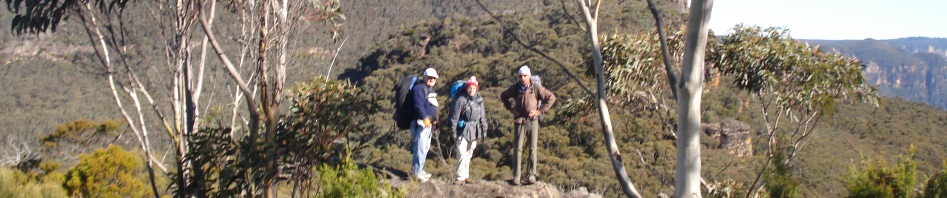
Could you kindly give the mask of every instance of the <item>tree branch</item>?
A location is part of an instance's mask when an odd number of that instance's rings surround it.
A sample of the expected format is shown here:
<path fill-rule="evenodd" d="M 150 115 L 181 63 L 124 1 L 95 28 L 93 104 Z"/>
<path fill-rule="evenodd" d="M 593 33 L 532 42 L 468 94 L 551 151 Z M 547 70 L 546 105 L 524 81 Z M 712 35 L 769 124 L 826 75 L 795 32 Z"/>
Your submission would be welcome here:
<path fill-rule="evenodd" d="M 647 0 L 648 6 L 655 20 L 657 33 L 659 37 L 662 52 L 662 56 L 668 81 L 672 91 L 674 97 L 676 98 L 678 91 L 678 87 L 673 85 L 678 85 L 676 73 L 671 65 L 673 64 L 671 59 L 670 54 L 666 40 L 666 36 L 663 28 L 664 26 L 660 14 L 652 0 Z"/>
<path fill-rule="evenodd" d="M 590 95 L 594 95 L 590 88 L 583 84 L 581 80 L 574 75 L 565 65 L 556 59 L 537 49 L 531 46 L 527 45 L 522 41 L 514 34 L 512 38 L 519 44 L 525 48 L 557 64 L 562 70 L 564 72 L 578 84 L 586 93 Z M 502 20 L 491 12 L 486 7 L 480 0 L 476 0 L 477 4 L 496 21 L 500 24 L 502 28 L 506 31 L 510 30 Z"/>

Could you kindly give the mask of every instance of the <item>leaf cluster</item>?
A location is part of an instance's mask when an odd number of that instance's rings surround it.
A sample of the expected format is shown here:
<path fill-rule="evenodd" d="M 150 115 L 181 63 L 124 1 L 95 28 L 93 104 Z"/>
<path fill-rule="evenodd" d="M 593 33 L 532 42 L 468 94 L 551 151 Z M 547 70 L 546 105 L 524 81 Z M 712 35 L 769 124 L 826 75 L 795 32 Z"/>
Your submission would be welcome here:
<path fill-rule="evenodd" d="M 132 154 L 119 147 L 113 145 L 107 149 L 100 149 L 90 154 L 83 154 L 79 155 L 79 164 L 69 169 L 64 180 L 63 185 L 70 196 L 90 197 L 94 196 L 115 197 L 129 196 L 132 197 L 145 197 L 152 196 L 152 191 L 147 190 L 146 183 L 134 175 L 142 168 L 141 161 Z"/>
<path fill-rule="evenodd" d="M 291 181 L 296 192 L 305 194 L 311 190 L 309 183 L 314 176 L 311 168 L 330 162 L 333 158 L 337 158 L 345 144 L 340 143 L 350 132 L 364 130 L 359 124 L 364 117 L 359 115 L 373 106 L 371 102 L 366 102 L 360 89 L 348 83 L 324 78 L 313 78 L 313 80 L 297 84 L 291 88 L 287 97 L 290 104 L 290 112 L 280 118 L 274 141 L 270 142 L 261 139 L 253 140 L 246 138 L 235 140 L 233 135 L 245 132 L 226 128 L 220 124 L 202 129 L 190 137 L 189 151 L 184 160 L 198 167 L 187 176 L 193 186 L 179 189 L 191 189 L 186 194 L 229 197 L 247 193 L 257 193 L 248 191 L 264 184 L 267 178 L 277 177 Z M 272 169 L 265 162 L 274 162 L 278 164 Z M 249 141 L 257 141 L 256 144 L 249 144 Z M 265 153 L 272 150 L 277 153 Z M 259 145 L 251 148 L 249 145 Z"/>
<path fill-rule="evenodd" d="M 837 53 L 825 53 L 817 48 L 811 48 L 790 38 L 788 29 L 778 28 L 763 28 L 756 26 L 738 26 L 733 31 L 722 39 L 720 44 L 713 46 L 707 60 L 724 75 L 733 76 L 734 83 L 738 88 L 753 93 L 764 93 L 776 98 L 777 109 L 789 109 L 797 111 L 826 111 L 832 107 L 837 100 L 867 102 L 873 104 L 877 103 L 877 94 L 874 88 L 866 83 L 861 71 L 862 63 L 857 59 L 844 57 Z"/>
<path fill-rule="evenodd" d="M 862 160 L 860 167 L 852 166 L 846 179 L 846 186 L 851 194 L 849 197 L 913 197 L 915 193 L 914 186 L 917 182 L 917 173 L 916 164 L 912 159 L 913 154 L 916 150 L 916 147 L 912 146 L 908 157 L 900 156 L 896 164 L 892 167 L 882 160 L 875 162 L 869 159 Z"/>

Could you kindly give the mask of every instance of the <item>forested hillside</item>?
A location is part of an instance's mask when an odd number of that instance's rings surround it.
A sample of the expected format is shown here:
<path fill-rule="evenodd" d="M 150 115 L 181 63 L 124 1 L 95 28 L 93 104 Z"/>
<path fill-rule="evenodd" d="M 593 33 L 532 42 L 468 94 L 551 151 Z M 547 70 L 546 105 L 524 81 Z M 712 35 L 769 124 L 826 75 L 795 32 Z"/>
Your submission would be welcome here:
<path fill-rule="evenodd" d="M 588 39 L 573 1 L 410 1 L 406 0 L 386 1 L 359 0 L 342 2 L 348 18 L 342 28 L 346 42 L 334 42 L 323 29 L 300 31 L 290 63 L 288 81 L 297 84 L 281 95 L 287 98 L 280 132 L 304 127 L 307 133 L 279 133 L 278 153 L 253 152 L 261 159 L 294 155 L 292 160 L 346 165 L 338 171 L 327 166 L 303 168 L 320 175 L 345 171 L 356 164 L 401 174 L 410 170 L 410 132 L 396 129 L 392 120 L 394 85 L 404 75 L 419 75 L 424 68 L 436 68 L 441 77 L 435 89 L 444 105 L 452 82 L 474 76 L 479 79 L 490 126 L 488 138 L 477 146 L 471 166 L 471 180 L 500 181 L 511 179 L 514 148 L 511 116 L 498 101 L 500 92 L 515 83 L 514 72 L 519 66 L 528 65 L 559 98 L 556 106 L 541 119 L 538 178 L 564 192 L 583 188 L 610 198 L 622 195 L 610 164 L 597 117 L 588 115 L 591 105 L 582 86 L 593 86 Z M 1 51 L 0 109 L 10 113 L 0 115 L 0 139 L 32 145 L 34 149 L 57 147 L 52 141 L 62 130 L 74 129 L 80 119 L 102 120 L 119 118 L 101 70 L 97 70 L 83 32 L 67 23 L 56 33 L 39 36 L 0 34 L 4 47 Z M 830 102 L 810 137 L 792 163 L 782 169 L 783 175 L 766 174 L 766 181 L 799 186 L 799 197 L 841 197 L 849 195 L 846 184 L 849 170 L 868 158 L 892 164 L 914 144 L 918 175 L 916 181 L 922 183 L 941 168 L 947 152 L 947 133 L 947 112 L 926 105 L 895 98 L 883 98 L 877 103 Z M 771 106 L 762 100 L 773 98 L 746 89 L 737 77 L 724 75 L 717 66 L 708 66 L 702 104 L 702 177 L 714 187 L 733 189 L 740 198 L 764 170 L 769 173 L 764 136 L 768 122 L 760 111 Z M 647 85 L 651 90 L 636 90 L 622 86 L 621 68 L 610 67 L 609 102 L 616 137 L 632 180 L 646 198 L 673 192 L 675 149 L 673 102 L 662 74 L 641 76 L 661 82 Z M 200 119 L 209 123 L 193 136 L 198 153 L 189 156 L 220 177 L 242 174 L 230 157 L 239 152 L 226 134 L 246 129 L 226 127 L 224 116 L 230 100 L 201 107 L 210 113 Z M 621 44 L 616 38 L 639 38 L 655 47 L 654 23 L 643 1 L 606 1 L 599 29 L 605 41 Z M 441 107 L 439 131 L 426 164 L 436 179 L 451 181 L 454 167 L 443 165 L 441 157 L 450 165 L 456 164 L 446 122 L 447 109 Z M 44 164 L 32 164 L 46 172 L 29 175 L 29 181 L 55 181 L 55 171 L 65 172 L 76 164 L 85 165 L 104 156 L 128 156 L 123 150 L 111 149 L 88 156 L 63 160 L 50 157 Z M 680 38 L 683 16 L 676 1 L 659 1 L 676 54 L 683 44 Z M 79 146 L 98 147 L 114 142 L 123 145 L 135 137 L 101 123 L 84 129 L 92 131 L 106 138 L 87 141 Z M 162 48 L 144 49 L 132 59 L 148 69 L 163 60 Z M 305 81 L 326 73 L 339 45 L 341 50 L 330 75 L 339 82 Z M 227 193 L 246 186 L 200 186 L 210 193 Z M 310 136 L 322 135 L 317 131 L 327 131 L 334 139 L 317 139 L 321 147 L 306 147 Z M 238 40 L 237 27 L 221 25 L 218 31 L 228 39 Z M 347 184 L 343 173 L 339 178 L 323 177 L 326 188 Z M 207 88 L 223 98 L 231 85 L 215 81 L 219 87 Z M 135 168 L 134 178 L 144 181 L 147 176 L 138 164 L 126 163 Z M 157 132 L 156 147 L 167 148 L 170 139 Z M 865 59 L 868 81 L 873 82 L 871 65 L 882 61 Z M 790 132 L 799 119 L 774 122 L 787 125 L 781 132 Z M 218 60 L 213 58 L 211 71 L 223 76 Z M 903 58 L 898 63 L 930 62 L 925 59 Z M 56 51 L 68 46 L 77 48 L 73 54 Z M 236 16 L 224 13 L 220 20 L 225 24 Z M 661 61 L 648 58 L 646 66 L 657 67 Z M 626 61 L 617 55 L 605 61 L 613 63 Z M 763 192 L 777 192 L 777 188 L 767 183 Z M 327 116 L 337 120 L 324 121 L 307 116 Z M 0 148 L 5 156 L 18 146 Z M 134 155 L 141 156 L 134 146 L 124 145 Z M 336 105 L 329 109 L 319 109 L 324 102 Z M 321 121 L 319 126 L 293 124 Z M 151 41 L 148 46 L 162 46 L 162 41 Z M 0 19 L 10 21 L 9 13 L 2 13 Z M 354 162 L 344 161 L 348 150 Z M 174 186 L 166 180 L 159 180 L 162 186 Z M 158 120 L 149 120 L 151 126 L 160 126 Z M 722 41 L 713 39 L 710 46 L 717 46 Z M 292 189 L 282 188 L 279 193 L 287 194 Z M 151 76 L 158 83 L 164 76 Z M 166 158 L 175 157 L 170 148 Z M 48 161 L 63 163 L 61 168 Z M 305 155 L 292 152 L 304 149 Z"/>
<path fill-rule="evenodd" d="M 588 104 L 581 101 L 586 93 L 553 62 L 524 48 L 535 47 L 564 63 L 569 71 L 581 73 L 582 83 L 589 84 L 591 77 L 582 59 L 572 59 L 588 49 L 575 43 L 582 41 L 570 26 L 548 21 L 535 22 L 537 16 L 505 15 L 496 20 L 489 18 L 453 18 L 424 23 L 405 29 L 386 43 L 380 44 L 372 54 L 363 58 L 360 67 L 349 70 L 341 76 L 357 82 L 380 98 L 391 98 L 393 83 L 403 75 L 416 75 L 426 67 L 437 68 L 448 83 L 471 76 L 477 76 L 483 88 L 482 94 L 488 98 L 497 98 L 500 91 L 514 83 L 512 77 L 518 65 L 528 65 L 543 76 L 544 83 L 564 100 L 544 121 L 540 170 L 543 180 L 567 189 L 582 186 L 611 197 L 620 192 L 610 172 L 602 137 L 597 133 L 597 119 L 565 109 Z M 792 177 L 799 179 L 802 196 L 829 197 L 845 196 L 847 192 L 843 180 L 848 169 L 865 158 L 895 160 L 898 155 L 906 155 L 909 145 L 916 145 L 920 172 L 929 175 L 938 169 L 947 145 L 938 140 L 922 140 L 925 136 L 947 133 L 937 128 L 946 124 L 938 119 L 914 122 L 899 122 L 901 117 L 911 115 L 936 118 L 947 114 L 925 106 L 896 99 L 884 99 L 878 105 L 858 103 L 835 106 L 821 122 L 790 169 Z M 704 123 L 721 126 L 733 119 L 746 124 L 752 140 L 752 156 L 740 156 L 733 150 L 721 148 L 721 140 L 710 134 L 703 136 L 704 177 L 712 181 L 745 185 L 753 180 L 765 160 L 757 134 L 766 128 L 759 111 L 761 103 L 755 95 L 736 90 L 733 78 L 711 75 L 711 85 L 705 90 L 704 107 Z M 630 172 L 643 194 L 669 193 L 674 171 L 673 136 L 666 127 L 662 112 L 634 105 L 625 106 L 615 103 L 617 109 L 611 112 L 615 122 L 616 134 L 624 153 L 631 155 Z M 472 174 L 487 180 L 509 179 L 512 150 L 511 115 L 500 108 L 499 102 L 487 100 L 487 111 L 493 128 L 490 138 L 478 146 Z M 396 170 L 404 170 L 410 167 L 408 150 L 403 149 L 411 142 L 407 131 L 393 130 L 389 118 L 392 106 L 383 103 L 382 108 L 372 116 L 371 126 L 387 132 L 378 137 L 360 138 L 367 140 L 375 138 L 360 155 L 367 163 Z M 442 166 L 435 155 L 427 162 L 435 166 L 434 175 L 450 178 L 449 167 Z M 449 86 L 441 80 L 435 89 L 443 96 L 447 94 Z M 441 133 L 440 144 L 451 145 L 450 140 Z M 433 151 L 448 155 L 452 152 L 447 148 Z M 925 123 L 921 129 L 907 123 Z M 515 38 L 522 39 L 526 45 L 518 44 Z M 656 84 L 655 89 L 667 89 Z M 883 134 L 874 130 L 885 129 Z"/>
<path fill-rule="evenodd" d="M 912 37 L 908 38 L 885 40 L 876 40 L 872 39 L 835 41 L 819 40 L 810 40 L 811 44 L 820 44 L 825 49 L 840 52 L 845 55 L 857 57 L 865 62 L 866 68 L 866 76 L 872 84 L 878 86 L 882 94 L 891 97 L 900 97 L 913 102 L 920 102 L 941 108 L 947 107 L 947 72 L 947 38 L 938 38 Z"/>

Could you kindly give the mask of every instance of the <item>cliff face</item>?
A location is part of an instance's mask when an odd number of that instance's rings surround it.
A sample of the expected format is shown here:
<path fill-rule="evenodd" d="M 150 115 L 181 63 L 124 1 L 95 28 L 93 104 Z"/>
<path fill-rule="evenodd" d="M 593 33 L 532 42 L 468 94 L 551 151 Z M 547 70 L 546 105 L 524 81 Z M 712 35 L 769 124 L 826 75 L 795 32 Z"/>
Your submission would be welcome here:
<path fill-rule="evenodd" d="M 858 41 L 841 41 L 827 42 L 813 41 L 822 45 L 826 48 L 837 51 L 847 56 L 853 56 L 862 60 L 865 66 L 864 71 L 867 82 L 878 87 L 881 94 L 885 96 L 902 98 L 914 102 L 920 102 L 947 109 L 947 60 L 947 39 L 914 37 L 910 38 L 887 40 L 877 40 L 869 39 Z"/>
<path fill-rule="evenodd" d="M 903 65 L 881 65 L 873 61 L 866 61 L 865 75 L 869 83 L 878 86 L 883 95 L 900 97 L 915 102 L 921 102 L 936 106 L 943 108 L 947 107 L 947 99 L 945 95 L 947 91 L 947 71 L 944 70 L 945 65 L 931 65 L 927 62 L 922 62 L 917 64 Z"/>

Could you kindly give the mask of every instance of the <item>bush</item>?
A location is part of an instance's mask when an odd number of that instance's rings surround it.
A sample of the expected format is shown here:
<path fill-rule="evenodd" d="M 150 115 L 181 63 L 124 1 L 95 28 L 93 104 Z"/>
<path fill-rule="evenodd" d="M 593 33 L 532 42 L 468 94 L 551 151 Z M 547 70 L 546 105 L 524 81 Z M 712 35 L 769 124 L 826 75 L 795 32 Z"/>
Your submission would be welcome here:
<path fill-rule="evenodd" d="M 947 160 L 945 160 L 943 166 L 940 171 L 935 174 L 928 180 L 925 189 L 924 187 L 924 192 L 923 197 L 928 198 L 947 198 Z"/>
<path fill-rule="evenodd" d="M 371 168 L 359 168 L 348 155 L 339 166 L 333 166 L 326 164 L 318 167 L 319 183 L 320 187 L 318 197 L 331 197 L 335 198 L 342 197 L 406 197 L 407 192 L 403 190 L 394 191 L 388 182 L 379 179 Z"/>
<path fill-rule="evenodd" d="M 716 181 L 708 184 L 708 188 L 701 188 L 703 197 L 716 198 L 731 198 L 742 197 L 747 189 L 743 184 L 732 179 L 729 179 L 721 181 Z"/>
<path fill-rule="evenodd" d="M 80 154 L 78 158 L 80 163 L 69 169 L 62 184 L 65 188 L 70 196 L 91 197 L 145 197 L 152 196 L 152 192 L 148 190 L 143 182 L 133 174 L 141 168 L 141 162 L 132 154 L 118 146 L 112 145 L 107 150 L 99 149 L 90 154 Z"/>
<path fill-rule="evenodd" d="M 901 156 L 894 167 L 889 167 L 884 161 L 879 159 L 877 163 L 867 160 L 862 161 L 861 171 L 854 167 L 851 168 L 849 173 L 845 180 L 846 186 L 850 193 L 849 197 L 854 197 L 858 198 L 865 197 L 913 197 L 914 193 L 913 189 L 916 182 L 917 171 L 915 162 L 910 158 Z M 916 148 L 912 145 L 910 150 L 910 156 L 912 156 Z"/>
<path fill-rule="evenodd" d="M 769 197 L 799 197 L 799 182 L 795 179 L 794 179 L 790 173 L 790 167 L 786 164 L 782 163 L 785 159 L 785 155 L 781 152 L 777 152 L 771 160 L 772 167 L 772 171 L 766 172 L 765 175 L 766 186 Z"/>
<path fill-rule="evenodd" d="M 11 169 L 4 167 L 0 167 L 0 197 L 9 198 L 22 198 L 45 197 L 67 197 L 66 192 L 62 187 L 57 179 L 56 174 L 50 174 L 39 180 L 32 179 L 26 174 L 15 169 Z"/>

